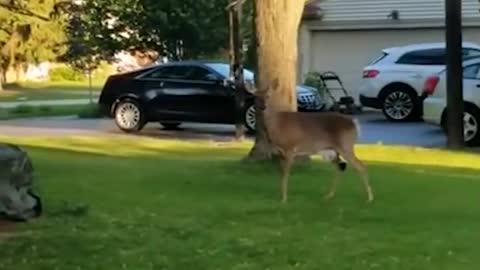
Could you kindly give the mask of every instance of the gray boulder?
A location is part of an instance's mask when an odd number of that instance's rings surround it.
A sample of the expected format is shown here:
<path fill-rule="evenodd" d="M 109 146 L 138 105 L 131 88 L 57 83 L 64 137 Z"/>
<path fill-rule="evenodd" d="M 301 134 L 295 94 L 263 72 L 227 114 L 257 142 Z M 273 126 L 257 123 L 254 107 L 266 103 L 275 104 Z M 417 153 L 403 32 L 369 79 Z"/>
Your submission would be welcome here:
<path fill-rule="evenodd" d="M 26 221 L 41 215 L 42 211 L 42 205 L 40 197 L 34 191 L 33 185 L 34 183 L 34 169 L 30 158 L 26 152 L 16 145 L 8 144 L 0 144 L 0 218 L 18 221 Z"/>

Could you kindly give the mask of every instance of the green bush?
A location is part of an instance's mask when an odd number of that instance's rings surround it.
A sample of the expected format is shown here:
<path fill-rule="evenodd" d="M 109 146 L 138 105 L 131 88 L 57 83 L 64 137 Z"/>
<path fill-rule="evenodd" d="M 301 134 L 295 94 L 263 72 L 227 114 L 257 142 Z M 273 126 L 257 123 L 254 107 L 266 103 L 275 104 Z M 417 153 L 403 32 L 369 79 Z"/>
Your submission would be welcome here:
<path fill-rule="evenodd" d="M 326 87 L 323 81 L 321 80 L 319 72 L 308 72 L 304 82 L 305 85 L 310 86 L 316 88 L 319 92 L 321 96 L 324 96 L 325 92 L 325 87 Z"/>
<path fill-rule="evenodd" d="M 10 113 L 17 114 L 28 114 L 33 112 L 34 110 L 35 109 L 31 106 L 27 105 L 19 105 L 11 109 Z"/>
<path fill-rule="evenodd" d="M 78 118 L 86 118 L 84 119 L 93 118 L 101 118 L 102 116 L 101 111 L 100 113 L 99 107 L 95 104 L 89 104 L 89 105 L 82 109 L 78 114 Z"/>
<path fill-rule="evenodd" d="M 51 69 L 49 72 L 49 75 L 50 81 L 81 81 L 86 79 L 86 76 L 85 76 L 79 72 L 68 66 L 62 66 Z"/>

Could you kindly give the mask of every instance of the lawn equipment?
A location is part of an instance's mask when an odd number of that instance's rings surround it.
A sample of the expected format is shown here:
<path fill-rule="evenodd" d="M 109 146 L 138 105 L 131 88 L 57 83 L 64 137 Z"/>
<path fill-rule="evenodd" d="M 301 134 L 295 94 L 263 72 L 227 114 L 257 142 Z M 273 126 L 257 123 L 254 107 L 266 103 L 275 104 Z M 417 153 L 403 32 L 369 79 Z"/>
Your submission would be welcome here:
<path fill-rule="evenodd" d="M 339 77 L 335 72 L 331 71 L 327 71 L 322 73 L 314 73 L 317 75 L 324 93 L 326 93 L 330 99 L 332 103 L 330 110 L 349 114 L 361 113 L 361 106 L 355 105 L 355 101 L 353 97 L 348 93 Z"/>

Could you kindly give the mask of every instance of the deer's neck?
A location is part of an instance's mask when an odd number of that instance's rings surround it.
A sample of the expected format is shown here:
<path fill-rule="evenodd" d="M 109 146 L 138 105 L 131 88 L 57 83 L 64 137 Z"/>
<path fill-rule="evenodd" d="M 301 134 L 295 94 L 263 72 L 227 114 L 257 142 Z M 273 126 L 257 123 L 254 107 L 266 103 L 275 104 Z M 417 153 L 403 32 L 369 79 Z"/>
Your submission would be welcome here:
<path fill-rule="evenodd" d="M 267 108 L 264 109 L 263 114 L 265 126 L 267 130 L 267 132 L 271 133 L 273 129 L 274 131 L 274 128 L 278 119 L 278 112 L 267 107 Z"/>

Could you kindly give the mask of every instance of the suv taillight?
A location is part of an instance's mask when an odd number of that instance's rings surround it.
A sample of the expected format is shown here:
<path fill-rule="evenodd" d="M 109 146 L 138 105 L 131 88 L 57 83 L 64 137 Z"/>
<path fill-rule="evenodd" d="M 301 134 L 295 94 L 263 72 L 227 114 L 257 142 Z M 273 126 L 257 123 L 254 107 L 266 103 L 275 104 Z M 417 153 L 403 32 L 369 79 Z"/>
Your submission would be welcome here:
<path fill-rule="evenodd" d="M 429 96 L 434 94 L 436 87 L 439 81 L 439 77 L 437 76 L 429 76 L 426 80 L 424 84 L 423 92 Z"/>
<path fill-rule="evenodd" d="M 380 72 L 377 70 L 367 70 L 363 71 L 363 78 L 375 78 Z"/>

